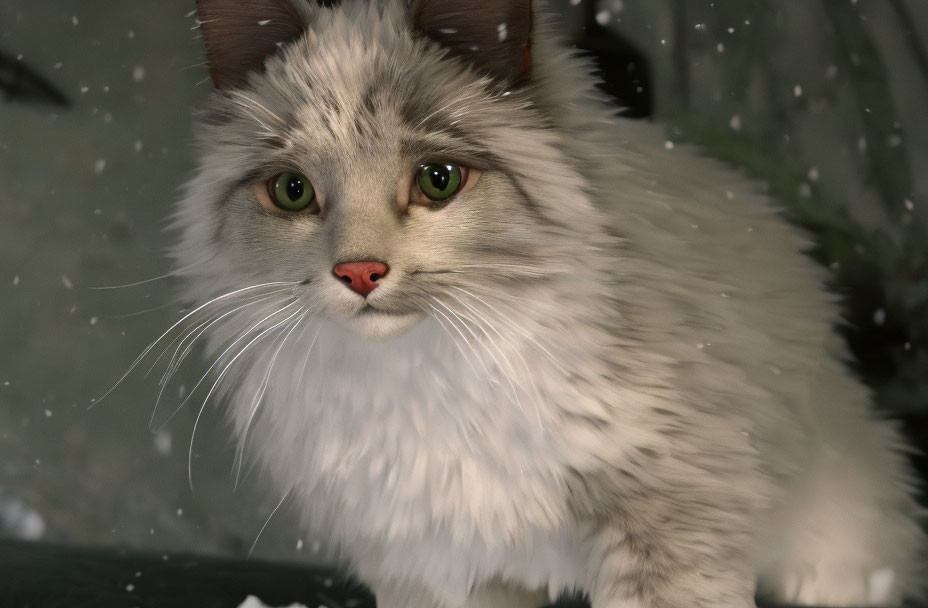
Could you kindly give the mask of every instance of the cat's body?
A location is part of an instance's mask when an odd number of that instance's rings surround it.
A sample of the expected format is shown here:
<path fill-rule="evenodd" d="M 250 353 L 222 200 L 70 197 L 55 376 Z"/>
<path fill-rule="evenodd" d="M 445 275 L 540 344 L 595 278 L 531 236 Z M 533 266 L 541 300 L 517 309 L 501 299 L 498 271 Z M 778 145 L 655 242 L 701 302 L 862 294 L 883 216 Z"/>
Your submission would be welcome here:
<path fill-rule="evenodd" d="M 214 78 L 224 91 L 213 99 L 202 134 L 202 165 L 177 216 L 185 237 L 176 254 L 195 302 L 264 283 L 219 303 L 228 315 L 208 327 L 212 348 L 236 379 L 227 400 L 245 455 L 253 454 L 314 530 L 329 536 L 386 608 L 530 607 L 568 587 L 588 591 L 594 608 L 751 606 L 758 576 L 762 590 L 788 601 L 850 605 L 891 603 L 918 591 L 921 537 L 898 435 L 868 412 L 868 392 L 845 370 L 843 347 L 834 333 L 836 303 L 823 290 L 824 273 L 800 252 L 809 245 L 749 184 L 687 150 L 666 148 L 653 127 L 616 121 L 594 91 L 586 63 L 559 49 L 543 23 L 535 23 L 531 69 L 511 86 L 484 78 L 430 40 L 456 34 L 440 18 L 428 28 L 431 1 L 421 0 L 408 12 L 404 3 L 346 2 L 335 10 L 297 7 L 307 31 L 267 61 L 266 70 L 224 87 L 221 58 L 213 49 Z M 408 167 L 436 156 L 477 167 L 480 179 L 441 209 L 395 205 Z M 264 166 L 294 167 L 313 180 L 323 211 L 316 215 L 283 215 L 262 208 L 250 186 Z M 331 270 L 344 260 L 383 260 L 391 269 L 367 299 L 345 288 Z M 527 3 L 489 2 L 512 17 Z M 520 24 L 497 19 L 519 36 Z"/>

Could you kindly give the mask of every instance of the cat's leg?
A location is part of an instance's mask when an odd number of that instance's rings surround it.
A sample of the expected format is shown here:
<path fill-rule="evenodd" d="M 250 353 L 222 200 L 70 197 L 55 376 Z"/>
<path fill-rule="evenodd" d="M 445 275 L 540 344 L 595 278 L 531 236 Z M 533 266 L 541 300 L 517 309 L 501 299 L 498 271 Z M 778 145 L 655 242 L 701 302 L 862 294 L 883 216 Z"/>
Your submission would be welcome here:
<path fill-rule="evenodd" d="M 588 579 L 583 585 L 590 594 L 593 608 L 754 608 L 757 568 L 755 556 L 758 523 L 771 491 L 771 480 L 756 472 L 755 461 L 744 447 L 743 436 L 735 430 L 733 439 L 719 442 L 714 449 L 700 449 L 683 456 L 646 451 L 594 472 L 578 473 L 569 481 L 571 507 L 589 540 Z"/>
<path fill-rule="evenodd" d="M 619 522 L 607 525 L 599 532 L 599 551 L 591 568 L 596 574 L 590 586 L 592 608 L 754 608 L 755 573 L 748 556 L 738 548 L 739 541 L 729 545 L 721 530 L 707 522 L 702 536 L 684 528 L 674 533 L 674 523 L 668 521 L 664 530 L 643 531 Z M 723 549 L 714 552 L 713 546 Z"/>
<path fill-rule="evenodd" d="M 750 439 L 727 420 L 693 415 L 684 425 L 667 423 L 666 433 L 673 433 L 664 450 L 645 449 L 629 450 L 591 471 L 574 471 L 568 482 L 569 506 L 591 547 L 587 559 L 587 579 L 582 585 L 590 594 L 593 608 L 755 608 L 758 526 L 774 492 L 774 480 L 758 472 L 757 453 L 750 444 Z M 676 424 L 678 415 L 660 414 Z"/>
<path fill-rule="evenodd" d="M 890 449 L 894 434 L 888 429 L 867 424 L 867 431 L 847 440 L 836 434 L 828 444 L 823 444 L 805 472 L 792 489 L 770 535 L 768 559 L 761 570 L 760 590 L 780 602 L 805 605 L 860 606 L 899 605 L 903 596 L 917 594 L 925 573 L 918 571 L 924 559 L 920 552 L 925 548 L 925 538 L 916 522 L 917 508 L 911 498 L 901 458 Z"/>

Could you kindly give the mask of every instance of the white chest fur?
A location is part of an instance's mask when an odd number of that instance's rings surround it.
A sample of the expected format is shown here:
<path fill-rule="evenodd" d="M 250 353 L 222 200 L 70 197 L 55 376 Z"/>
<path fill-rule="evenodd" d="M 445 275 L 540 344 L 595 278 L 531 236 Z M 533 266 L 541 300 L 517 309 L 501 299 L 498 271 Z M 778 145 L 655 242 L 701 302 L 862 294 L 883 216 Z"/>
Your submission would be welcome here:
<path fill-rule="evenodd" d="M 293 495 L 311 526 L 333 535 L 356 563 L 369 555 L 379 568 L 413 569 L 441 582 L 448 593 L 464 592 L 472 580 L 505 572 L 529 585 L 577 576 L 563 570 L 563 553 L 583 551 L 583 543 L 564 528 L 567 514 L 564 474 L 574 459 L 562 433 L 555 433 L 562 421 L 543 396 L 556 371 L 540 351 L 529 349 L 517 358 L 456 344 L 434 322 L 426 321 L 403 337 L 385 344 L 371 344 L 328 321 L 318 333 L 315 324 L 281 351 L 272 370 L 273 379 L 248 435 L 249 451 L 264 460 L 275 480 Z M 233 398 L 233 416 L 241 436 L 250 417 L 252 404 L 275 348 L 256 358 Z M 502 367 L 517 365 L 533 369 L 525 386 L 502 381 Z M 315 336 L 315 346 L 307 358 L 306 350 Z"/>

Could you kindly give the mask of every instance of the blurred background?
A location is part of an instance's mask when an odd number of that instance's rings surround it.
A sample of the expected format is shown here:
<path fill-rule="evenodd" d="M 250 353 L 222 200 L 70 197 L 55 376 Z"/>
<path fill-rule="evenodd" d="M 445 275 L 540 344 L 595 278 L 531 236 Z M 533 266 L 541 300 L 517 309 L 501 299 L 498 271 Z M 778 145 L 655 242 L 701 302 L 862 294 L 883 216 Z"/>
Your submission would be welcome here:
<path fill-rule="evenodd" d="M 153 414 L 159 375 L 141 366 L 98 404 L 135 358 L 183 310 L 170 279 L 146 281 L 170 271 L 163 253 L 172 236 L 163 230 L 178 188 L 191 172 L 191 119 L 210 88 L 191 0 L 152 2 L 1 0 L 0 5 L 0 537 L 244 557 L 253 546 L 257 556 L 314 561 L 324 560 L 326 551 L 319 540 L 302 536 L 283 507 L 257 537 L 281 498 L 254 472 L 234 491 L 230 435 L 217 408 L 207 408 L 193 447 L 193 492 L 188 485 L 188 450 L 199 401 L 173 412 L 206 366 L 190 364 Z M 597 58 L 606 88 L 629 118 L 662 122 L 669 141 L 693 144 L 753 178 L 815 236 L 815 258 L 831 270 L 832 288 L 844 297 L 846 321 L 841 328 L 855 357 L 849 362 L 872 388 L 880 410 L 900 422 L 923 449 L 928 446 L 928 3 L 921 0 L 557 0 L 549 4 L 578 48 Z M 915 454 L 912 461 L 925 472 L 925 458 Z"/>

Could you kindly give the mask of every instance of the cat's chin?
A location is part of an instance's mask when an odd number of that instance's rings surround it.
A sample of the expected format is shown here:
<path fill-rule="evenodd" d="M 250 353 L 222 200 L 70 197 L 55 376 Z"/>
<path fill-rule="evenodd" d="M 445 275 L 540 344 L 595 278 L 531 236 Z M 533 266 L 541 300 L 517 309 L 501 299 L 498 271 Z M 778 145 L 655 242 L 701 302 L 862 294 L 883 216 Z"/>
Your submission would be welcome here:
<path fill-rule="evenodd" d="M 400 313 L 389 313 L 371 309 L 365 309 L 343 322 L 349 328 L 362 336 L 372 340 L 381 341 L 389 340 L 403 334 L 419 323 L 424 317 L 424 313 L 420 312 Z"/>

